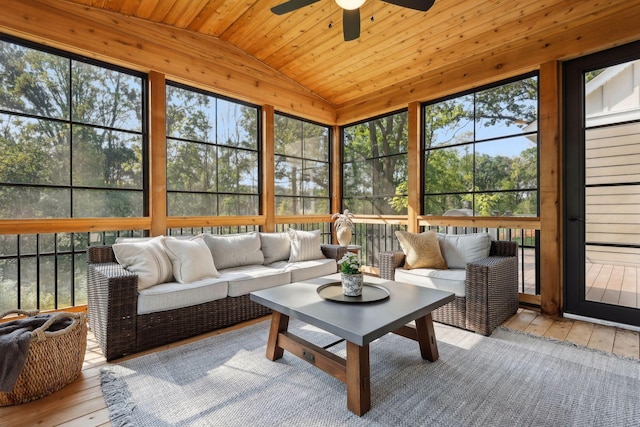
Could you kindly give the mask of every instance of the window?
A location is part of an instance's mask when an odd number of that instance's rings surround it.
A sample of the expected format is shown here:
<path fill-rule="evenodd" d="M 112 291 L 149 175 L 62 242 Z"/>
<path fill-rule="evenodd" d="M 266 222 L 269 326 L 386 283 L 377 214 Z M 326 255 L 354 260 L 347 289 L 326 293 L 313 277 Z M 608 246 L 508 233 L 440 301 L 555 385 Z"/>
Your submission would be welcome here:
<path fill-rule="evenodd" d="M 330 182 L 329 147 L 329 128 L 291 117 L 275 113 L 274 131 L 275 135 L 275 209 L 277 215 L 283 215 L 326 214 L 330 212 Z"/>
<path fill-rule="evenodd" d="M 19 43 L 10 39 L 0 39 L 0 191 L 0 218 L 128 217 L 145 215 L 145 198 L 143 185 L 146 132 L 145 76 L 60 52 Z"/>
<path fill-rule="evenodd" d="M 146 106 L 146 77 L 140 74 L 74 55 L 0 35 L 0 219 L 40 218 L 115 217 L 145 216 L 145 206 Z M 47 310 L 86 303 L 86 253 L 88 244 L 110 244 L 119 235 L 133 235 L 132 231 L 97 233 L 61 233 L 0 235 L 0 311 L 16 308 Z M 142 235 L 143 230 L 137 230 L 135 235 Z"/>
<path fill-rule="evenodd" d="M 357 214 L 407 214 L 407 141 L 407 112 L 403 111 L 343 128 L 343 151 L 342 155 L 343 183 L 343 207 Z"/>
<path fill-rule="evenodd" d="M 538 148 L 537 139 L 538 99 L 538 76 L 529 76 L 459 96 L 438 101 L 424 106 L 424 190 L 423 213 L 429 215 L 472 215 L 483 216 L 526 215 L 535 216 L 538 212 Z"/>
<path fill-rule="evenodd" d="M 167 110 L 166 114 L 167 128 L 167 215 L 175 216 L 258 215 L 260 210 L 259 189 L 259 134 L 258 121 L 260 116 L 258 107 L 247 105 L 209 93 L 171 83 L 167 85 Z"/>

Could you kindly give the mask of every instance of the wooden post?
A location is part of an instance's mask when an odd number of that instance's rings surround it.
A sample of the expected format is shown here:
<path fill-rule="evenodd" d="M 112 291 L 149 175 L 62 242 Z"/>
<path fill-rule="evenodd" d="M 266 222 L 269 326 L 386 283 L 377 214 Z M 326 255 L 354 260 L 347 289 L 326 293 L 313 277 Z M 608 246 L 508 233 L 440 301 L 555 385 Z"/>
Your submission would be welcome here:
<path fill-rule="evenodd" d="M 262 161 L 263 165 L 262 172 L 262 213 L 266 218 L 266 222 L 262 230 L 269 233 L 275 231 L 275 140 L 274 128 L 275 114 L 273 105 L 262 105 Z"/>
<path fill-rule="evenodd" d="M 562 264 L 563 264 L 561 215 L 562 211 L 562 185 L 560 173 L 561 158 L 561 84 L 560 65 L 556 60 L 541 64 L 539 89 L 540 97 L 539 130 L 540 158 L 539 176 L 540 182 L 540 267 L 540 300 L 542 313 L 555 316 L 561 315 L 563 304 Z"/>
<path fill-rule="evenodd" d="M 331 134 L 331 166 L 331 190 L 330 213 L 334 213 L 342 211 L 342 166 L 341 162 L 342 158 L 341 130 L 339 126 L 333 126 Z M 333 242 L 337 242 L 337 237 L 332 233 Z"/>
<path fill-rule="evenodd" d="M 419 102 L 411 102 L 408 106 L 408 200 L 407 223 L 407 230 L 411 232 L 419 232 L 418 217 L 420 214 L 422 193 L 421 195 L 422 163 L 420 160 L 422 155 L 420 141 L 422 132 L 420 116 L 421 112 L 421 106 Z"/>
<path fill-rule="evenodd" d="M 167 179 L 166 156 L 166 83 L 164 74 L 153 71 L 149 71 L 150 112 L 149 165 L 150 169 L 149 178 L 149 212 L 151 219 L 151 237 L 167 234 L 167 190 L 166 183 Z"/>

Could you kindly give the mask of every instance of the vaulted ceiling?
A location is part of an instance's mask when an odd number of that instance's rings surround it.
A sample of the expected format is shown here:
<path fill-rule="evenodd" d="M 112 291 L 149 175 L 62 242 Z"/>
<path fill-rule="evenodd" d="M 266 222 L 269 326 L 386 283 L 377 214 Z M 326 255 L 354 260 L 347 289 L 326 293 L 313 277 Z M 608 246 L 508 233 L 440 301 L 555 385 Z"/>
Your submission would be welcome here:
<path fill-rule="evenodd" d="M 555 59 L 583 54 L 566 47 L 598 32 L 604 46 L 620 43 L 618 39 L 607 39 L 614 29 L 597 23 L 638 18 L 640 2 L 627 0 L 437 0 L 429 12 L 420 12 L 389 4 L 379 0 L 367 0 L 361 8 L 361 37 L 354 41 L 344 42 L 342 32 L 342 12 L 333 0 L 321 0 L 297 11 L 280 16 L 274 15 L 269 9 L 285 0 L 66 0 L 76 3 L 212 36 L 233 45 L 313 92 L 338 108 L 378 96 L 389 87 L 411 87 L 428 78 L 450 72 L 453 64 L 468 64 L 463 73 L 470 73 L 480 64 L 500 68 L 504 62 L 490 63 L 491 58 L 519 57 L 521 64 L 513 67 L 532 68 L 523 56 L 541 56 L 541 51 L 554 49 L 551 57 Z"/>

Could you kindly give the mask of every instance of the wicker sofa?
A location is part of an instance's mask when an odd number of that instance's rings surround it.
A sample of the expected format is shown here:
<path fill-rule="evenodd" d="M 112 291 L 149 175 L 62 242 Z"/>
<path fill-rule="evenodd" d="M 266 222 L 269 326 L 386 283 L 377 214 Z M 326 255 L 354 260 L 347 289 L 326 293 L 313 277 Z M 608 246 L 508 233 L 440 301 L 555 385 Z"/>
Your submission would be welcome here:
<path fill-rule="evenodd" d="M 337 271 L 337 261 L 346 253 L 346 248 L 334 245 L 318 245 L 316 259 L 289 260 L 289 249 L 286 245 L 287 233 L 254 233 L 240 235 L 210 236 L 208 243 L 215 265 L 217 256 L 217 277 L 210 277 L 187 283 L 168 282 L 140 289 L 138 275 L 117 262 L 114 246 L 92 246 L 88 248 L 87 268 L 88 306 L 89 324 L 107 360 L 113 359 L 262 316 L 271 313 L 268 309 L 251 301 L 248 296 L 251 291 L 333 273 Z M 239 239 L 249 240 L 252 247 L 239 252 Z M 137 243 L 141 239 L 131 239 L 119 243 Z"/>
<path fill-rule="evenodd" d="M 393 251 L 381 252 L 379 256 L 381 277 L 388 280 L 394 280 L 452 291 L 456 294 L 455 300 L 433 312 L 433 319 L 439 322 L 459 327 L 485 335 L 490 335 L 494 329 L 516 312 L 518 307 L 518 272 L 517 243 L 513 242 L 491 240 L 488 234 L 490 245 L 488 256 L 468 263 L 462 268 L 450 268 L 446 271 L 437 271 L 426 269 L 404 270 L 405 255 L 404 251 Z M 462 278 L 462 285 L 458 288 L 447 286 L 448 278 Z M 443 249 L 443 239 L 449 236 L 439 234 L 438 238 L 442 249 Z M 442 254 L 449 265 L 448 254 L 444 249 Z"/>

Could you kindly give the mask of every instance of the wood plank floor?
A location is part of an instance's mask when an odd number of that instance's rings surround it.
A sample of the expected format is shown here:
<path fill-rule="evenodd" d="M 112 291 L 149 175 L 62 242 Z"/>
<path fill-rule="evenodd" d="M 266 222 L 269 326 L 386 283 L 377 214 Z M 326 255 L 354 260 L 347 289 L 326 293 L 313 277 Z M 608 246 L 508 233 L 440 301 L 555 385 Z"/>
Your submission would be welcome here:
<path fill-rule="evenodd" d="M 585 290 L 586 300 L 634 308 L 640 308 L 640 267 L 592 263 L 585 263 Z M 525 249 L 519 260 L 519 275 L 524 274 L 524 284 L 520 278 L 521 287 L 520 292 L 531 295 L 535 295 L 535 277 L 536 269 L 535 258 L 533 249 Z"/>
<path fill-rule="evenodd" d="M 639 268 L 631 266 L 612 265 L 587 263 L 585 266 L 586 296 L 586 300 L 611 304 L 635 308 L 640 308 L 640 284 L 638 280 L 640 276 L 638 273 Z"/>
<path fill-rule="evenodd" d="M 107 364 L 91 332 L 88 338 L 88 344 L 82 372 L 79 378 L 61 390 L 41 399 L 21 405 L 0 408 L 0 427 L 60 426 L 111 426 L 108 413 L 102 395 L 98 376 L 100 367 Z M 631 358 L 640 359 L 640 333 L 574 320 L 552 318 L 541 315 L 535 311 L 527 309 L 522 309 L 504 324 L 512 329 L 565 341 Z M 222 330 L 216 331 L 138 354 L 134 357 L 155 351 L 159 351 L 249 325 L 268 320 L 268 316 Z M 123 361 L 135 356 L 130 356 L 117 361 Z"/>

